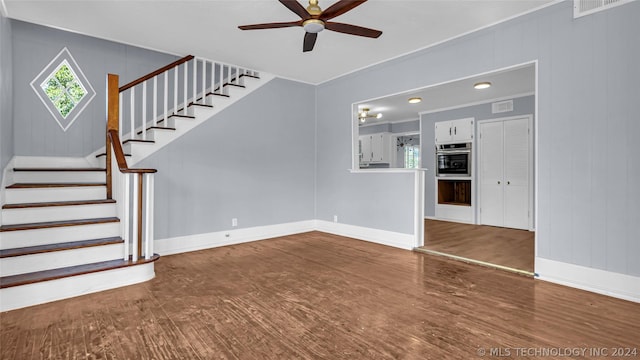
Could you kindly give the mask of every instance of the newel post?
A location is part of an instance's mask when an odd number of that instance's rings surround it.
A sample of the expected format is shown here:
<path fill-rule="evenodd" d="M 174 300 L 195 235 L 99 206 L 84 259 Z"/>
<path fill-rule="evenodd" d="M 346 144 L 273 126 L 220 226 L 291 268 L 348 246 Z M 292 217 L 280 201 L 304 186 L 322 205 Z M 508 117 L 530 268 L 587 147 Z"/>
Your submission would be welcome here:
<path fill-rule="evenodd" d="M 107 199 L 112 199 L 112 185 L 113 181 L 112 176 L 112 146 L 109 134 L 109 130 L 114 130 L 119 131 L 119 76 L 114 74 L 107 74 L 107 120 L 106 143 L 106 175 Z"/>

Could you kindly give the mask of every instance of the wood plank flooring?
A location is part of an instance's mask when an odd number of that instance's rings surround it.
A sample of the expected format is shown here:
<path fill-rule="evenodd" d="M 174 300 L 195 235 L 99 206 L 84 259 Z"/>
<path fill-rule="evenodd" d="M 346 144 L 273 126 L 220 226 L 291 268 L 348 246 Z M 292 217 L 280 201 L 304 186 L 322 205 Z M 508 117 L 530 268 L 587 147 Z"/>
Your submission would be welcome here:
<path fill-rule="evenodd" d="M 640 304 L 577 290 L 497 270 L 318 232 L 303 234 L 164 257 L 156 262 L 156 279 L 145 283 L 0 314 L 0 359 L 378 359 L 475 359 L 480 351 L 510 351 L 514 354 L 517 348 L 640 348 Z"/>
<path fill-rule="evenodd" d="M 482 225 L 475 225 L 435 220 L 425 219 L 425 237 L 423 249 L 435 251 L 507 267 L 533 273 L 535 252 L 534 232 L 523 230 L 505 228 Z"/>

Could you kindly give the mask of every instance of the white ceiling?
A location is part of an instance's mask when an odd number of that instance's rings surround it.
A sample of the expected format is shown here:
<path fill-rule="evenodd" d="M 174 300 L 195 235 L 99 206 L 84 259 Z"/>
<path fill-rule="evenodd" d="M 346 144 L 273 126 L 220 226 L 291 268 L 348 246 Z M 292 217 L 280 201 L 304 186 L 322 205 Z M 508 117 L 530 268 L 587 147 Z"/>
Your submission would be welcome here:
<path fill-rule="evenodd" d="M 377 29 L 384 32 L 380 38 L 372 39 L 338 33 L 326 30 L 319 34 L 314 51 L 302 53 L 304 30 L 299 27 L 263 30 L 241 31 L 236 26 L 256 23 L 294 21 L 300 19 L 276 0 L 118 0 L 86 0 L 82 1 L 56 0 L 1 0 L 7 17 L 184 56 L 190 54 L 271 73 L 286 78 L 317 84 L 370 65 L 414 51 L 546 5 L 552 0 L 371 0 L 332 20 Z M 324 10 L 333 4 L 336 0 L 320 0 L 319 4 Z M 301 4 L 307 6 L 307 1 L 301 0 Z"/>
<path fill-rule="evenodd" d="M 459 106 L 465 104 L 472 104 L 524 95 L 529 95 L 535 93 L 535 65 L 532 64 L 458 80 L 434 86 L 363 102 L 356 105 L 358 109 L 369 108 L 371 114 L 383 113 L 383 117 L 379 119 L 368 118 L 364 125 L 418 119 L 419 113 Z M 493 85 L 488 89 L 478 90 L 474 89 L 473 84 L 487 81 Z M 408 99 L 412 97 L 420 97 L 424 100 L 417 104 L 408 104 Z"/>

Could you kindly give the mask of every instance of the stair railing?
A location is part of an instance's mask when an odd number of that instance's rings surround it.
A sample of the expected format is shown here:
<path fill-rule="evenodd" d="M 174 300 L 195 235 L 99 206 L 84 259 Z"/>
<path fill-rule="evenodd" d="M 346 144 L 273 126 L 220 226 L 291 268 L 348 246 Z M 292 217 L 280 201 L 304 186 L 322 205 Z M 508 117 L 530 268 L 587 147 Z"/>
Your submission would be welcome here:
<path fill-rule="evenodd" d="M 108 112 L 106 145 L 107 197 L 116 199 L 126 244 L 125 259 L 129 259 L 129 247 L 134 260 L 143 255 L 149 259 L 153 254 L 153 175 L 156 169 L 133 169 L 128 167 L 122 144 L 132 141 L 150 141 L 147 131 L 153 128 L 175 128 L 173 116 L 191 116 L 190 107 L 194 105 L 212 106 L 214 97 L 228 97 L 230 86 L 244 86 L 245 77 L 259 78 L 259 72 L 240 67 L 189 55 L 127 84 L 120 87 L 118 75 L 108 74 Z"/>
<path fill-rule="evenodd" d="M 120 114 L 119 121 L 120 137 L 126 142 L 132 140 L 145 141 L 150 140 L 147 133 L 150 128 L 157 127 L 171 127 L 170 118 L 174 115 L 190 115 L 189 106 L 194 105 L 212 105 L 212 98 L 216 96 L 228 96 L 228 86 L 244 86 L 244 80 L 245 76 L 258 77 L 258 72 L 236 66 L 189 55 L 119 88 L 119 102 Z"/>
<path fill-rule="evenodd" d="M 153 255 L 153 209 L 154 189 L 153 176 L 157 169 L 130 168 L 128 167 L 119 134 L 119 94 L 118 85 L 119 79 L 118 75 L 108 74 L 107 79 L 107 127 L 106 146 L 107 194 L 108 199 L 116 198 L 117 204 L 117 212 L 121 222 L 121 232 L 124 242 L 124 260 L 136 261 L 140 258 L 150 259 Z"/>

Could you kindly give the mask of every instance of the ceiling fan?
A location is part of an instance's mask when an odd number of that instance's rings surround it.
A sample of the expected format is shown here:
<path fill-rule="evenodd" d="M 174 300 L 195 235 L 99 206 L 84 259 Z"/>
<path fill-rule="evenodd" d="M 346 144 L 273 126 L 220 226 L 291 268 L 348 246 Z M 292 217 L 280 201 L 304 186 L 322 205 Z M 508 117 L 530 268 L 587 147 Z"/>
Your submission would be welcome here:
<path fill-rule="evenodd" d="M 333 22 L 329 20 L 343 14 L 367 1 L 365 0 L 339 0 L 324 11 L 318 6 L 318 0 L 309 0 L 309 5 L 306 9 L 296 0 L 279 0 L 282 4 L 301 18 L 301 20 L 288 22 L 278 22 L 238 26 L 242 30 L 249 30 L 279 28 L 298 26 L 304 27 L 305 33 L 303 45 L 303 52 L 307 52 L 313 50 L 317 38 L 317 34 L 321 31 L 325 29 L 342 33 L 366 37 L 375 38 L 379 37 L 382 33 L 381 31 L 344 23 Z"/>

